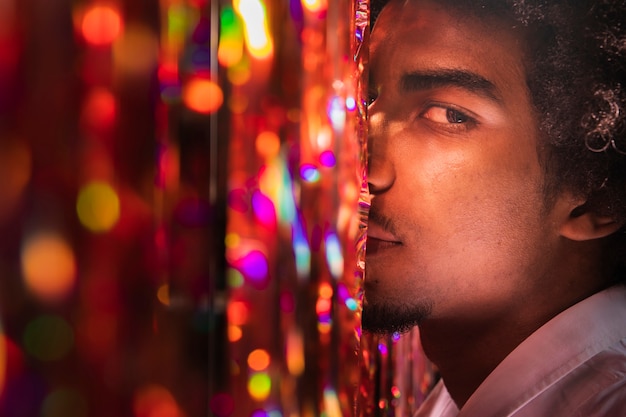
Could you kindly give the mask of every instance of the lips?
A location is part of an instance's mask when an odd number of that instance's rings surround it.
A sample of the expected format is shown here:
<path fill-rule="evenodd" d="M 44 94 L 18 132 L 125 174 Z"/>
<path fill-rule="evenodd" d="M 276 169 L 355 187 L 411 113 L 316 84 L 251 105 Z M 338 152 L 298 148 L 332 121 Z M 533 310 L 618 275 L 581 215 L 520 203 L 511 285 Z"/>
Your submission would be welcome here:
<path fill-rule="evenodd" d="M 370 218 L 370 222 L 368 223 L 366 247 L 367 248 L 366 255 L 372 255 L 382 250 L 399 246 L 402 244 L 398 237 L 396 237 L 393 233 Z"/>

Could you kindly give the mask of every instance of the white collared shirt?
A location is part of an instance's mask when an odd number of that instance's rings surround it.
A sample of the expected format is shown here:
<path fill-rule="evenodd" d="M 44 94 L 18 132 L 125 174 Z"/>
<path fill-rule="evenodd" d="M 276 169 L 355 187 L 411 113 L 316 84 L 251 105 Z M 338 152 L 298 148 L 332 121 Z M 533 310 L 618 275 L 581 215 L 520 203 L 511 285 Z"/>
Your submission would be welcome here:
<path fill-rule="evenodd" d="M 596 294 L 582 301 L 556 316 L 528 337 L 503 360 L 475 391 L 459 412 L 441 380 L 414 417 L 622 417 L 626 416 L 626 286 L 619 285 Z"/>

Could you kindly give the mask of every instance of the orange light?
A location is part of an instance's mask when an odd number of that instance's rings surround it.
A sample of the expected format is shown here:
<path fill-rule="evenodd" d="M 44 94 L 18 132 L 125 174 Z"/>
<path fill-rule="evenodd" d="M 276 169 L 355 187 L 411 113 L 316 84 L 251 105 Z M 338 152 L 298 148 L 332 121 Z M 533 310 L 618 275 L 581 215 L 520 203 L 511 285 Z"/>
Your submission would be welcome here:
<path fill-rule="evenodd" d="M 319 288 L 318 293 L 320 297 L 325 299 L 329 299 L 333 296 L 333 291 L 332 286 L 328 283 L 325 282 L 321 284 Z"/>
<path fill-rule="evenodd" d="M 264 131 L 257 136 L 255 144 L 257 152 L 259 155 L 267 159 L 272 158 L 278 155 L 280 148 L 280 140 L 278 136 L 273 132 L 269 131 Z"/>
<path fill-rule="evenodd" d="M 164 387 L 156 384 L 155 384 L 145 386 L 136 392 L 133 400 L 134 415 L 137 417 L 182 417 L 182 413 L 172 394 Z"/>
<path fill-rule="evenodd" d="M 159 287 L 159 288 L 157 292 L 157 299 L 165 306 L 169 306 L 170 304 L 170 295 L 169 286 L 168 284 L 164 284 Z"/>
<path fill-rule="evenodd" d="M 96 5 L 87 10 L 84 14 L 81 27 L 83 36 L 88 43 L 99 46 L 108 45 L 114 42 L 118 37 L 122 30 L 122 20 L 118 11 L 108 6 Z"/>
<path fill-rule="evenodd" d="M 231 342 L 235 342 L 241 339 L 243 334 L 242 330 L 239 326 L 233 325 L 229 325 L 228 328 L 228 340 Z"/>
<path fill-rule="evenodd" d="M 298 332 L 289 332 L 287 339 L 286 348 L 287 362 L 287 366 L 290 373 L 295 376 L 301 375 L 304 371 L 305 366 L 304 353 L 304 343 L 302 335 Z"/>
<path fill-rule="evenodd" d="M 224 99 L 223 93 L 221 89 L 217 84 L 210 80 L 196 78 L 188 82 L 183 89 L 183 101 L 188 108 L 199 113 L 208 114 L 215 112 L 222 104 Z"/>
<path fill-rule="evenodd" d="M 269 365 L 271 360 L 269 355 L 266 350 L 261 349 L 257 349 L 253 351 L 248 355 L 248 365 L 252 370 L 257 371 L 262 371 L 266 369 Z"/>
<path fill-rule="evenodd" d="M 21 262 L 23 277 L 26 285 L 33 294 L 45 301 L 57 301 L 67 296 L 73 287 L 76 277 L 75 257 L 71 248 L 61 236 L 49 233 L 44 233 L 28 238 L 22 250 Z"/>

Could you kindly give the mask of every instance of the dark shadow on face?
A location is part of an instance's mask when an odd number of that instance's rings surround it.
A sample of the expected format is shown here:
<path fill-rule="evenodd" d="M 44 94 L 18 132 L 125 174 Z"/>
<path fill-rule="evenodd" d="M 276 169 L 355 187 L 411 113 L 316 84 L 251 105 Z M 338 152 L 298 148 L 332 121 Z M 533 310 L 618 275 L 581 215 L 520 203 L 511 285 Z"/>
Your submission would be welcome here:
<path fill-rule="evenodd" d="M 389 303 L 382 305 L 374 305 L 368 304 L 366 299 L 364 304 L 362 316 L 362 326 L 365 331 L 375 334 L 382 334 L 405 333 L 409 331 L 420 323 L 424 318 L 429 316 L 431 309 L 430 304 L 423 304 L 416 306 L 397 306 Z"/>

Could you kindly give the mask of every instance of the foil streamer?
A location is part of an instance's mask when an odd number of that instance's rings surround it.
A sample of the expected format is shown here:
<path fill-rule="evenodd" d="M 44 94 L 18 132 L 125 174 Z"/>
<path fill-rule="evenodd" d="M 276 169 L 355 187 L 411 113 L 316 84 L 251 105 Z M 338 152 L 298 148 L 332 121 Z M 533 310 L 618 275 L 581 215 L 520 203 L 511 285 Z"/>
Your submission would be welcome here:
<path fill-rule="evenodd" d="M 221 34 L 218 53 L 224 76 L 223 84 L 229 98 L 229 153 L 226 246 L 228 293 L 227 309 L 229 377 L 212 391 L 212 411 L 217 415 L 353 416 L 359 375 L 357 330 L 360 323 L 360 281 L 363 273 L 358 270 L 355 242 L 362 239 L 363 230 L 357 209 L 364 181 L 363 103 L 357 80 L 360 75 L 354 58 L 355 38 L 355 5 L 350 1 L 239 1 L 220 6 Z"/>

